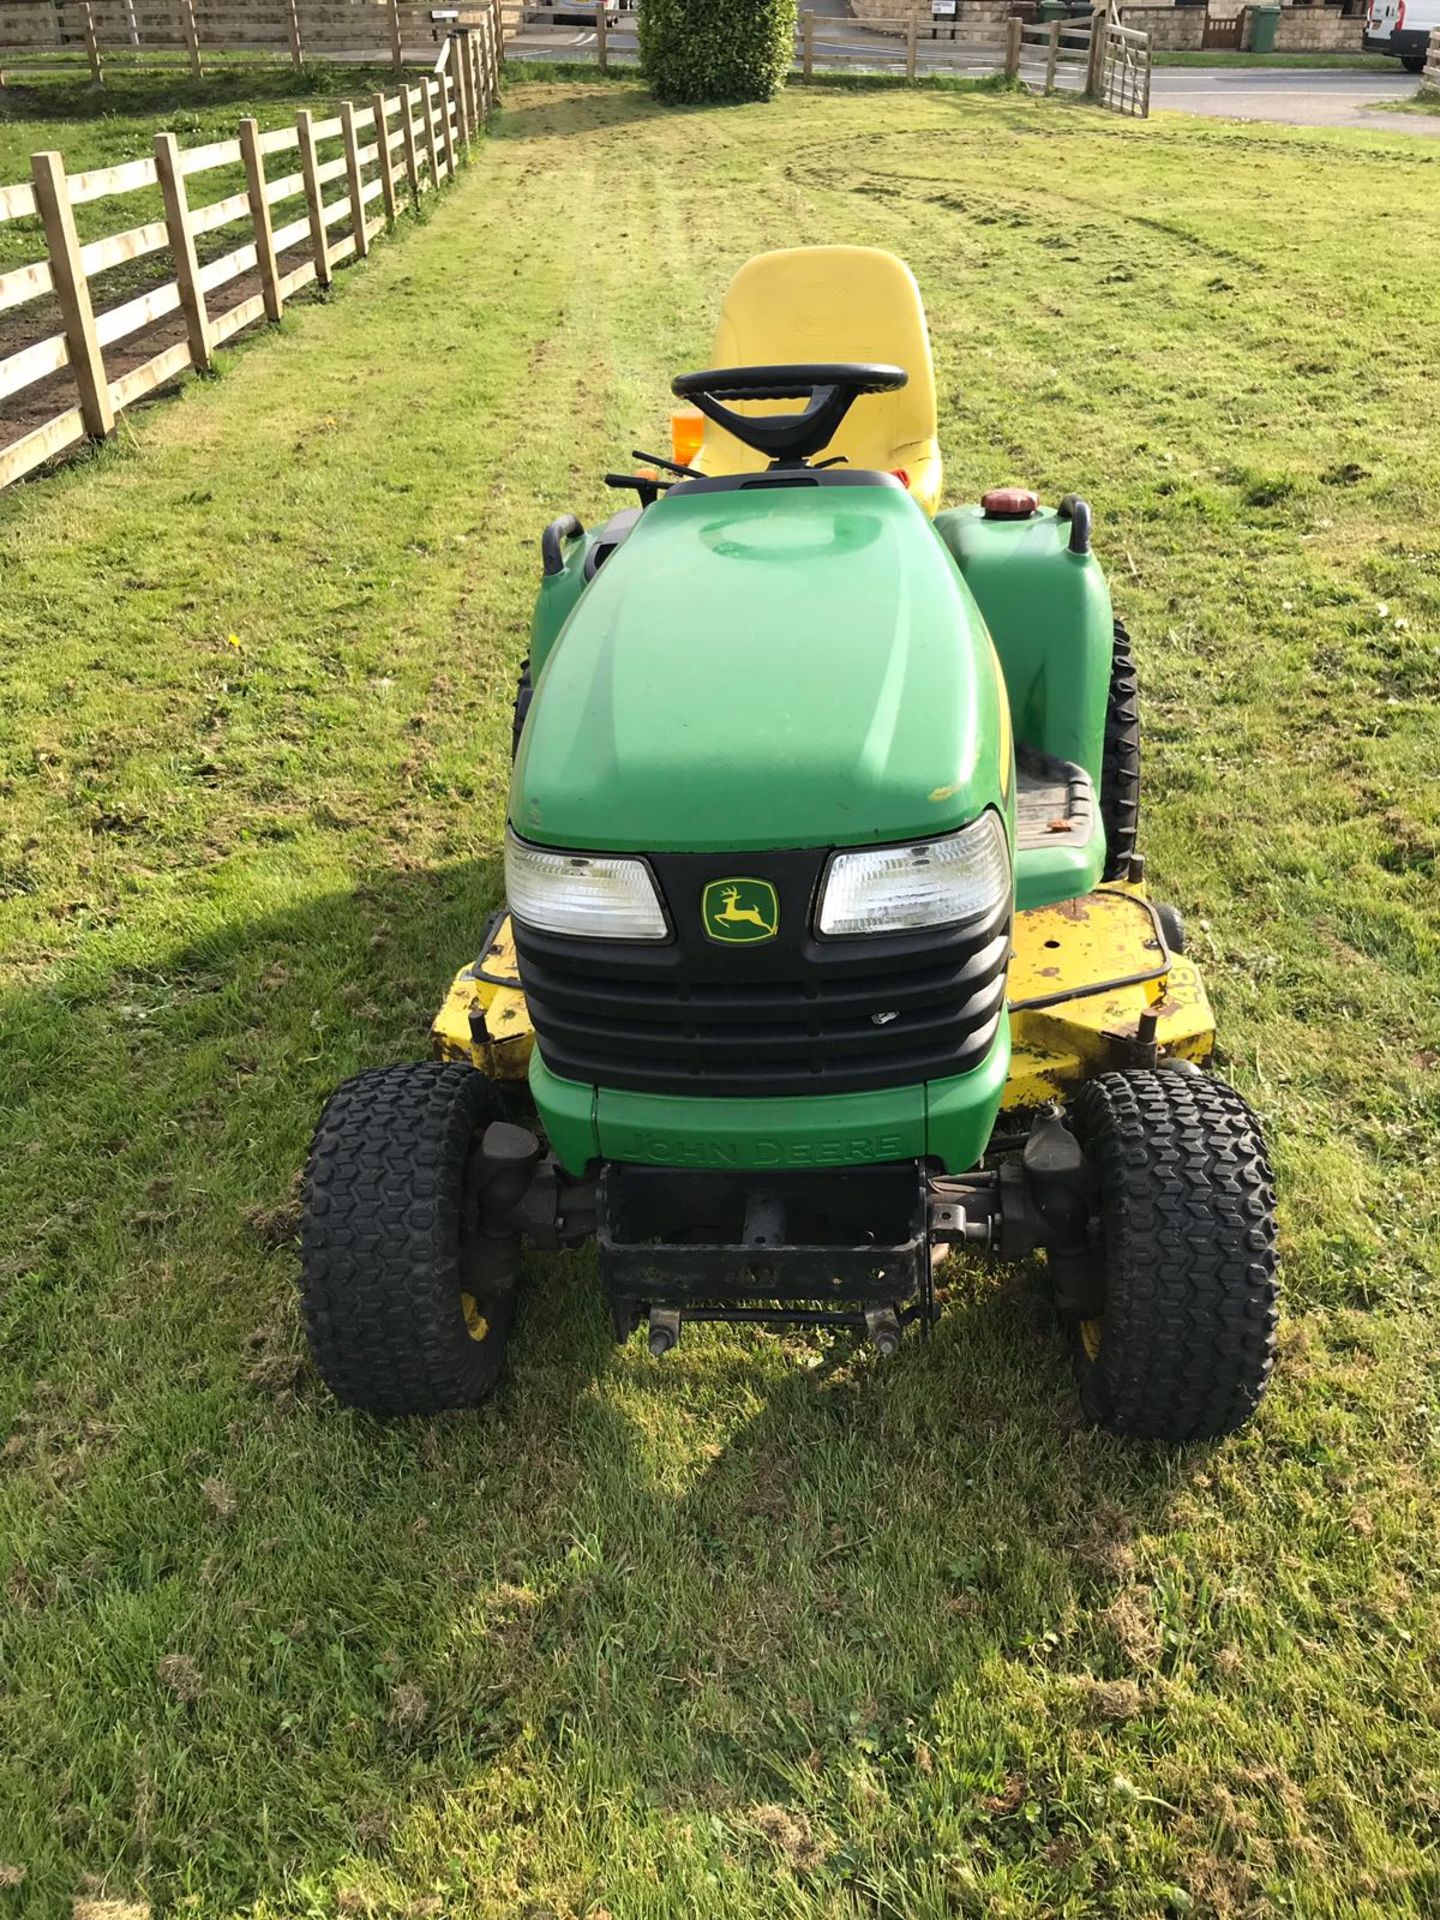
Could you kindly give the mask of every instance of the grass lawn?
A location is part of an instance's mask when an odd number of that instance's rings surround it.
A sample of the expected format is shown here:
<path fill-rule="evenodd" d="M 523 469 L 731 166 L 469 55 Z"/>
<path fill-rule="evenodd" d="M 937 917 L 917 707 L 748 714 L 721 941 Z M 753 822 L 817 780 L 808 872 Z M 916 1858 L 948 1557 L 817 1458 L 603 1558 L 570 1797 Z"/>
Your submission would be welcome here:
<path fill-rule="evenodd" d="M 190 1915 L 688 1919 L 1433 1915 L 1440 1901 L 1437 1275 L 1440 1112 L 1440 457 L 1435 406 L 1440 153 L 1401 131 L 1327 134 L 1165 117 L 1145 125 L 1015 97 L 796 89 L 771 107 L 662 114 L 632 85 L 515 85 L 490 150 L 426 222 L 180 399 L 127 417 L 117 448 L 0 501 L 0 1918 L 68 1914 L 75 1895 Z M 602 471 L 663 434 L 669 373 L 703 363 L 724 282 L 751 252 L 800 239 L 869 241 L 912 260 L 932 314 L 952 500 L 1008 480 L 1087 495 L 1145 681 L 1148 848 L 1158 889 L 1185 909 L 1219 1009 L 1228 1072 L 1264 1112 L 1281 1180 L 1288 1317 L 1276 1385 L 1253 1431 L 1207 1452 L 1137 1451 L 1082 1429 L 1037 1278 L 955 1275 L 938 1337 L 887 1365 L 800 1339 L 693 1333 L 665 1365 L 611 1345 L 588 1256 L 534 1260 L 508 1384 L 482 1415 L 384 1428 L 335 1408 L 305 1365 L 293 1304 L 292 1185 L 320 1102 L 344 1074 L 422 1051 L 429 1014 L 497 896 L 511 702 L 548 517 L 605 510 Z"/>
<path fill-rule="evenodd" d="M 200 81 L 174 74 L 111 69 L 102 88 L 56 76 L 22 77 L 0 91 L 0 185 L 30 181 L 33 152 L 58 149 L 70 173 L 153 156 L 156 131 L 171 130 L 184 148 L 235 137 L 241 118 L 254 116 L 263 130 L 292 125 L 301 107 L 327 117 L 343 98 L 365 103 L 377 89 L 396 92 L 395 74 L 381 66 L 343 67 L 311 62 L 298 71 L 279 65 L 222 71 Z M 164 217 L 159 187 L 83 203 L 74 213 L 82 241 Z M 43 229 L 38 216 L 0 224 L 0 271 L 45 256 Z M 226 198 L 245 187 L 242 165 L 196 175 L 191 191 L 193 206 Z M 129 288 L 125 268 L 98 277 L 97 306 Z M 242 226 L 232 225 L 205 237 L 205 251 L 222 254 L 237 244 Z M 322 160 L 342 151 L 339 142 L 322 143 Z M 272 161 L 272 174 L 284 170 Z"/>

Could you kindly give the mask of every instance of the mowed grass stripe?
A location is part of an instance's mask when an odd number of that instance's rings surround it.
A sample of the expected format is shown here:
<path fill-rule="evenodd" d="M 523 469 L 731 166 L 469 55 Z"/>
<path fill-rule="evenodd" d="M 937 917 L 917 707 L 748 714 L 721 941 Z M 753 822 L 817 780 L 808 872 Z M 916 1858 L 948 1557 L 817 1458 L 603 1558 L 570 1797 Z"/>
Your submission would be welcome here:
<path fill-rule="evenodd" d="M 0 1541 L 0 1832 L 17 1912 L 62 1912 L 87 1885 L 208 1914 L 364 1911 L 695 1916 L 1426 1912 L 1433 1755 L 1437 975 L 1434 902 L 1440 455 L 1427 407 L 1435 180 L 1399 135 L 1287 135 L 936 94 L 796 92 L 770 108 L 660 115 L 632 86 L 516 85 L 490 151 L 423 224 L 209 381 L 136 419 L 121 450 L 0 501 L 0 925 L 9 976 L 0 1010 Z M 1185 907 L 1220 1010 L 1229 1071 L 1264 1110 L 1284 1179 L 1289 1330 L 1278 1386 L 1254 1432 L 1202 1457 L 1135 1453 L 1080 1430 L 1036 1278 L 953 1274 L 940 1335 L 887 1369 L 807 1341 L 692 1335 L 665 1369 L 611 1347 L 588 1256 L 534 1261 L 510 1384 L 482 1416 L 382 1430 L 334 1409 L 300 1359 L 285 1208 L 319 1101 L 345 1072 L 420 1051 L 433 1005 L 497 895 L 513 672 L 524 650 L 544 520 L 621 505 L 598 477 L 664 439 L 670 372 L 704 362 L 722 285 L 760 247 L 834 238 L 892 246 L 916 265 L 932 313 L 952 499 L 1004 480 L 1086 492 L 1145 676 L 1148 847 L 1159 889 Z"/>

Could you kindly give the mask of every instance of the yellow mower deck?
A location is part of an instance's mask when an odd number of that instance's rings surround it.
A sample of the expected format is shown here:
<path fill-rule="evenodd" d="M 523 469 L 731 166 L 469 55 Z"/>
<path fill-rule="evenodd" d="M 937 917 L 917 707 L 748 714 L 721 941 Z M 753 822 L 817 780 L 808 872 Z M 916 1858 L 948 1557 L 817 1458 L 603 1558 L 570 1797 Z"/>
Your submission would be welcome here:
<path fill-rule="evenodd" d="M 1199 971 L 1187 957 L 1170 953 L 1143 886 L 1115 883 L 1073 900 L 1016 915 L 1008 984 L 1013 1056 L 1002 1105 L 1007 1111 L 1040 1106 L 1100 1072 L 1133 1062 L 1151 1040 L 1161 1056 L 1207 1062 L 1214 1047 L 1213 1017 Z M 506 915 L 495 926 L 480 957 L 457 975 L 432 1027 L 436 1053 L 444 1059 L 471 1063 L 494 1079 L 521 1081 L 528 1071 L 534 1036 L 519 979 L 510 920 Z M 1154 1017 L 1153 1036 L 1142 1025 L 1147 1015 Z"/>

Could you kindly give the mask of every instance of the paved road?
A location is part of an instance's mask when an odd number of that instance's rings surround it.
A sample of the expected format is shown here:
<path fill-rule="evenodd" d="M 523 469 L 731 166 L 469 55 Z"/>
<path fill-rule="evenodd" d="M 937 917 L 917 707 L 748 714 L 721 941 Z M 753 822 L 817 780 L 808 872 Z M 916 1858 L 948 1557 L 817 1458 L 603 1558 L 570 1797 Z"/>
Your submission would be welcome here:
<path fill-rule="evenodd" d="M 1362 128 L 1391 134 L 1440 135 L 1440 115 L 1375 112 L 1375 104 L 1413 98 L 1419 79 L 1399 69 L 1392 72 L 1336 69 L 1153 68 L 1151 108 L 1214 116 L 1309 126 Z"/>
<path fill-rule="evenodd" d="M 1154 68 L 1152 75 L 1152 110 L 1171 110 L 1207 116 L 1308 126 L 1362 128 L 1390 135 L 1440 136 L 1440 114 L 1400 114 L 1375 109 L 1384 103 L 1413 98 L 1420 82 L 1397 66 L 1394 71 L 1326 69 Z M 515 55 L 540 60 L 593 58 L 595 42 L 593 29 L 577 25 L 530 29 L 511 46 Z M 620 65 L 635 60 L 634 19 L 627 17 L 610 35 L 612 58 Z M 854 41 L 857 53 L 868 44 L 880 44 L 893 65 L 894 41 L 880 41 L 851 20 L 846 29 L 831 29 L 827 39 Z M 817 13 L 849 21 L 848 0 L 810 0 Z M 921 65 L 928 65 L 926 46 L 921 43 Z"/>

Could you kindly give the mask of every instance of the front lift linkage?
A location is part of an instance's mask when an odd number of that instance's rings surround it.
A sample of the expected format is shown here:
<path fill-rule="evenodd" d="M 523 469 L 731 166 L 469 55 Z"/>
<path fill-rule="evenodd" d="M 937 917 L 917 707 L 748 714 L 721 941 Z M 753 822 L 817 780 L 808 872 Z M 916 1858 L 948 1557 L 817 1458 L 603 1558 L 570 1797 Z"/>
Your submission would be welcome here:
<path fill-rule="evenodd" d="M 595 1180 L 566 1175 L 528 1127 L 494 1120 L 479 1138 L 470 1186 L 477 1257 L 492 1284 L 513 1285 L 525 1243 L 541 1251 L 576 1247 L 594 1237 L 617 1340 L 646 1324 L 651 1353 L 659 1358 L 676 1347 L 685 1321 L 854 1329 L 888 1358 L 912 1322 L 926 1335 L 938 1314 L 933 1282 L 934 1261 L 948 1246 L 969 1246 L 1009 1265 L 1045 1249 L 1059 1315 L 1082 1322 L 1102 1311 L 1103 1281 L 1097 1246 L 1097 1179 L 1058 1103 L 1034 1114 L 1028 1133 L 997 1136 L 983 1166 L 965 1176 L 930 1175 L 919 1162 L 818 1170 L 727 1173 L 608 1164 Z"/>

